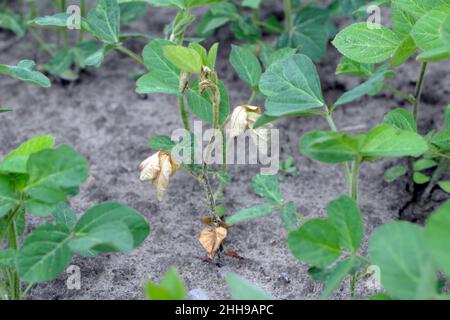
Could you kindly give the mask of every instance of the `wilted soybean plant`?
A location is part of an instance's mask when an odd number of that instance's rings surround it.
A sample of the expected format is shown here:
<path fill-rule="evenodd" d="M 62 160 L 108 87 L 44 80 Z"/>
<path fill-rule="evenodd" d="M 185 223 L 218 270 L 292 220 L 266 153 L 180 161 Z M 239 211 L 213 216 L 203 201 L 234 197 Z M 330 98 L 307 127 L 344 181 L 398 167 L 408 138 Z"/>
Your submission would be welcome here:
<path fill-rule="evenodd" d="M 91 257 L 107 252 L 120 252 L 129 253 L 143 242 L 150 232 L 149 224 L 134 210 L 118 203 L 108 202 L 91 208 L 79 219 L 66 203 L 68 199 L 78 194 L 81 185 L 88 178 L 88 162 L 67 145 L 54 147 L 55 139 L 51 136 L 38 136 L 27 141 L 4 157 L 0 164 L 0 296 L 2 300 L 25 299 L 34 284 L 52 280 L 65 271 L 75 254 Z M 23 60 L 16 66 L 0 65 L 0 72 L 26 82 L 44 87 L 50 87 L 50 81 L 42 74 L 33 70 L 34 61 Z M 44 218 L 51 216 L 53 221 L 37 226 L 31 233 L 27 233 L 28 215 Z M 11 111 L 2 107 L 1 112 Z"/>

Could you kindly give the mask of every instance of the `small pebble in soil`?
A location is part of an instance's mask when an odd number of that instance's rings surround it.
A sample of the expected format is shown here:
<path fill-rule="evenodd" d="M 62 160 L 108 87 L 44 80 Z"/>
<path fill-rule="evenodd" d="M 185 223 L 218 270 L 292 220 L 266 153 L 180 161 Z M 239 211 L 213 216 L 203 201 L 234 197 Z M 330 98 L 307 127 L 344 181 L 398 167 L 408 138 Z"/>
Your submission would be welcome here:
<path fill-rule="evenodd" d="M 200 288 L 196 288 L 189 291 L 188 294 L 189 299 L 194 300 L 210 300 L 208 295 L 206 291 Z"/>
<path fill-rule="evenodd" d="M 285 272 L 283 272 L 279 274 L 278 279 L 279 280 L 286 284 L 289 284 L 291 281 L 288 274 Z"/>

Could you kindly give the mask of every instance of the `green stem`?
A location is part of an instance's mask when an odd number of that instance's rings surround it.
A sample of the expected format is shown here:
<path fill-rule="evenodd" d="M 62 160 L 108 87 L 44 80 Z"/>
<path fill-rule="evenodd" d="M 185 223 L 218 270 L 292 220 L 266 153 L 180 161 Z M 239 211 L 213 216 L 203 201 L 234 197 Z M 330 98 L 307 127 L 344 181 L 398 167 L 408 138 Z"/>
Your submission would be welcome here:
<path fill-rule="evenodd" d="M 430 196 L 433 189 L 442 177 L 443 175 L 447 173 L 450 168 L 450 159 L 446 158 L 442 158 L 438 166 L 434 172 L 430 182 L 422 195 L 422 202 L 425 202 Z"/>
<path fill-rule="evenodd" d="M 402 98 L 406 101 L 414 105 L 415 101 L 415 98 L 410 95 L 403 92 L 399 90 L 393 86 L 388 83 L 384 83 L 384 87 L 396 95 Z"/>
<path fill-rule="evenodd" d="M 413 115 L 417 123 L 419 108 L 420 102 L 423 89 L 423 85 L 424 83 L 427 66 L 427 62 L 423 62 L 420 69 L 418 82 L 417 82 L 414 96 L 415 100 L 413 106 Z"/>
<path fill-rule="evenodd" d="M 47 45 L 47 44 L 32 27 L 28 28 L 28 29 L 30 33 L 33 37 L 38 43 L 42 49 L 48 53 L 49 55 L 53 56 L 54 54 L 53 50 Z"/>
<path fill-rule="evenodd" d="M 136 61 L 142 65 L 145 66 L 145 64 L 143 60 L 137 55 L 127 48 L 122 46 L 120 46 L 116 49 L 123 53 L 129 56 Z"/>
<path fill-rule="evenodd" d="M 66 49 L 69 45 L 69 36 L 67 28 L 64 28 L 63 34 L 64 38 L 64 46 Z M 66 12 L 66 0 L 61 0 L 60 5 L 61 9 L 60 7 L 62 13 Z"/>
<path fill-rule="evenodd" d="M 285 22 L 285 32 L 290 33 L 293 27 L 292 14 L 293 16 L 292 1 L 293 0 L 284 0 L 284 4 Z"/>
<path fill-rule="evenodd" d="M 20 281 L 18 275 L 16 270 L 12 271 L 12 277 L 10 285 L 10 299 L 13 300 L 19 300 L 21 296 L 20 295 Z M 9 248 L 15 250 L 13 251 L 17 251 L 18 247 L 17 239 L 16 224 L 14 219 L 9 227 L 9 239 L 8 244 Z"/>
<path fill-rule="evenodd" d="M 247 105 L 251 105 L 255 99 L 257 95 L 257 91 L 256 90 L 252 90 L 252 92 L 251 96 L 248 101 L 247 104 Z"/>
<path fill-rule="evenodd" d="M 357 278 L 356 274 L 352 274 L 350 281 L 350 288 L 351 294 L 351 298 L 354 299 L 356 295 L 355 292 L 356 294 L 356 288 Z"/>
<path fill-rule="evenodd" d="M 32 283 L 30 283 L 22 293 L 21 298 L 21 300 L 25 299 L 27 297 L 28 293 L 31 289 L 34 284 Z"/>
<path fill-rule="evenodd" d="M 358 159 L 353 162 L 352 172 L 351 194 L 352 199 L 357 203 L 358 203 L 358 199 L 359 179 L 359 175 L 361 162 L 360 159 Z"/>
<path fill-rule="evenodd" d="M 30 6 L 31 18 L 33 19 L 37 17 L 36 1 L 34 0 L 30 2 Z"/>
<path fill-rule="evenodd" d="M 184 95 L 179 97 L 179 102 L 181 117 L 186 131 L 190 131 L 190 126 L 188 113 L 186 109 L 184 97 Z"/>

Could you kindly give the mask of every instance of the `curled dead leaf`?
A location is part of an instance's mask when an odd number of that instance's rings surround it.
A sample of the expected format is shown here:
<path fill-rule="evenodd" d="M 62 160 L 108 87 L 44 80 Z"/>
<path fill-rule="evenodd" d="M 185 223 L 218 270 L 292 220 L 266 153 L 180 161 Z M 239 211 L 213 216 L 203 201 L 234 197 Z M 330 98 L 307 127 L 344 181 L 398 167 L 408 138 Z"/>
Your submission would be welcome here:
<path fill-rule="evenodd" d="M 212 226 L 202 229 L 199 240 L 201 244 L 208 254 L 209 259 L 213 259 L 220 247 L 223 241 L 226 237 L 228 232 L 226 228 L 222 227 L 210 227 Z"/>
<path fill-rule="evenodd" d="M 216 223 L 211 216 L 204 216 L 201 218 L 201 222 L 206 225 L 211 226 L 217 226 L 229 229 L 231 226 L 222 221 L 220 218 L 217 218 L 217 219 Z"/>

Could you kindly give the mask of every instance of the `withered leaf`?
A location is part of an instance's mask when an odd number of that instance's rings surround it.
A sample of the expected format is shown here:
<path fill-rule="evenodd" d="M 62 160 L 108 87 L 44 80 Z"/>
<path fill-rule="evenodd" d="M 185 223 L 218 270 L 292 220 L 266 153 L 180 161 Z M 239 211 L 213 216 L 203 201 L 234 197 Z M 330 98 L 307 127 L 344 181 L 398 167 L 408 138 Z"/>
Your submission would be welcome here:
<path fill-rule="evenodd" d="M 199 240 L 201 244 L 208 254 L 209 259 L 213 259 L 219 249 L 221 244 L 226 237 L 228 232 L 226 228 L 218 226 L 220 227 L 207 227 L 202 230 L 200 236 Z"/>

